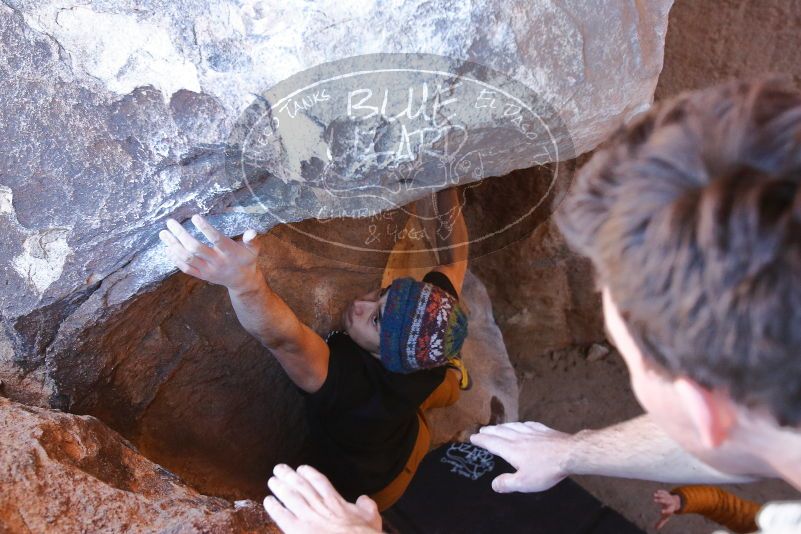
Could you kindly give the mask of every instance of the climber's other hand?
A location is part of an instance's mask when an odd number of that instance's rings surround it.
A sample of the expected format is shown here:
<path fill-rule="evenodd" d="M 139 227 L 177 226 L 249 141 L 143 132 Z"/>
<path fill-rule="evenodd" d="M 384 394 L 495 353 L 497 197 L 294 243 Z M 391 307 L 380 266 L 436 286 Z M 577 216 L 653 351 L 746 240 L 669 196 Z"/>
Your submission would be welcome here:
<path fill-rule="evenodd" d="M 504 459 L 516 469 L 515 473 L 502 474 L 493 480 L 492 487 L 498 493 L 519 492 L 538 492 L 547 490 L 568 476 L 567 464 L 572 436 L 552 429 L 540 423 L 534 422 L 514 422 L 500 425 L 482 427 L 480 432 L 469 437 L 472 443 Z"/>
<path fill-rule="evenodd" d="M 655 527 L 658 531 L 667 523 L 672 516 L 681 510 L 681 498 L 677 495 L 671 493 L 661 489 L 656 491 L 653 498 L 655 503 L 659 505 L 661 517 L 656 524 Z"/>
<path fill-rule="evenodd" d="M 321 534 L 377 534 L 381 532 L 382 522 L 375 502 L 366 496 L 362 496 L 353 504 L 346 501 L 335 489 L 326 477 L 310 466 L 300 466 L 296 471 L 284 464 L 279 464 L 274 469 L 274 475 L 267 483 L 273 494 L 264 499 L 264 508 L 279 527 L 287 534 L 304 534 L 308 533 Z"/>
<path fill-rule="evenodd" d="M 166 247 L 167 254 L 178 268 L 185 273 L 215 284 L 223 285 L 231 289 L 246 287 L 259 275 L 257 259 L 258 253 L 258 246 L 255 240 L 256 234 L 252 229 L 246 231 L 241 242 L 234 241 L 221 233 L 200 215 L 194 215 L 191 220 L 194 225 L 210 242 L 212 246 L 207 246 L 196 239 L 172 218 L 167 220 L 167 229 L 160 232 L 159 237 Z"/>

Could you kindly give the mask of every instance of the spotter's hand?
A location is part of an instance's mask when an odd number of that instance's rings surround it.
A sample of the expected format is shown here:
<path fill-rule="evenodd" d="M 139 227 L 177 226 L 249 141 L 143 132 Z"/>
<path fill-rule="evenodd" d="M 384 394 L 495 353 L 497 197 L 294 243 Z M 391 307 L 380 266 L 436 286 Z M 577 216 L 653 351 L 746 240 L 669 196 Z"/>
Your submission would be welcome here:
<path fill-rule="evenodd" d="M 214 284 L 223 285 L 230 289 L 237 289 L 245 287 L 259 274 L 257 261 L 258 245 L 254 240 L 256 233 L 253 229 L 245 232 L 241 243 L 226 237 L 199 215 L 194 215 L 191 220 L 194 225 L 211 243 L 211 247 L 200 242 L 191 235 L 174 219 L 167 219 L 167 229 L 160 232 L 159 237 L 166 247 L 167 254 L 178 268 L 183 272 Z"/>
<path fill-rule="evenodd" d="M 513 473 L 502 474 L 493 480 L 492 487 L 498 493 L 519 492 L 538 492 L 550 489 L 570 474 L 567 469 L 566 462 L 570 452 L 571 436 L 555 430 L 537 422 L 514 422 L 493 426 L 482 427 L 479 433 L 470 436 L 470 442 L 485 449 L 509 462 L 517 471 Z"/>
<path fill-rule="evenodd" d="M 274 469 L 274 476 L 268 481 L 268 485 L 274 496 L 269 496 L 264 499 L 264 508 L 280 528 L 287 534 L 380 534 L 382 526 L 382 520 L 375 502 L 366 496 L 361 496 L 354 505 L 346 501 L 335 489 L 326 477 L 310 466 L 300 466 L 296 471 L 284 464 L 279 464 Z"/>
<path fill-rule="evenodd" d="M 681 500 L 679 496 L 660 489 L 655 492 L 654 497 L 654 502 L 660 506 L 660 512 L 661 516 L 658 522 L 656 523 L 655 527 L 658 531 L 667 523 L 672 516 L 681 510 Z"/>

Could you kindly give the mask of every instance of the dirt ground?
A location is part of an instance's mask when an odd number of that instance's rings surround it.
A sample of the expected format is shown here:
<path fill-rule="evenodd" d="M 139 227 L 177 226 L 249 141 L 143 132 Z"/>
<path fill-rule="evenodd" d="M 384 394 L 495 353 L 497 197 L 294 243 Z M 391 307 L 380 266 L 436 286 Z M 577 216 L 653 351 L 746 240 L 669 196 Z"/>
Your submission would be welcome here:
<path fill-rule="evenodd" d="M 642 413 L 630 387 L 627 370 L 620 356 L 614 351 L 598 361 L 587 361 L 585 347 L 575 347 L 525 362 L 525 368 L 517 368 L 521 387 L 520 402 L 520 416 L 523 421 L 531 420 L 541 422 L 562 431 L 573 432 L 586 428 L 601 428 L 636 416 Z M 650 500 L 655 490 L 666 486 L 658 483 L 588 476 L 574 477 L 576 481 L 602 501 L 648 532 L 657 532 L 653 526 L 659 517 L 658 510 Z M 785 483 L 778 481 L 768 481 L 754 484 L 726 486 L 733 493 L 759 502 L 784 499 L 798 499 L 801 495 Z M 715 524 L 697 516 L 676 516 L 660 532 L 664 534 L 709 534 L 717 529 Z"/>

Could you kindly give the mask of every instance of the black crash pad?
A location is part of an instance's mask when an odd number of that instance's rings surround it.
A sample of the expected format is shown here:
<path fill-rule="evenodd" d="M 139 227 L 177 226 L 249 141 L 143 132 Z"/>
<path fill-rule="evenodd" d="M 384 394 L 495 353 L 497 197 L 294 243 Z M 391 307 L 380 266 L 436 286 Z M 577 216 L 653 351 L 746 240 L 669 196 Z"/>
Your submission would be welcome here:
<path fill-rule="evenodd" d="M 481 533 L 504 534 L 524 533 L 529 534 L 644 534 L 641 530 L 613 510 L 607 507 L 571 480 L 565 480 L 546 492 L 527 494 L 520 493 L 498 494 L 491 489 L 491 482 L 497 475 L 515 470 L 503 459 L 469 443 L 448 443 L 427 454 L 405 495 L 391 508 L 384 513 L 385 530 L 405 534 L 436 534 Z"/>

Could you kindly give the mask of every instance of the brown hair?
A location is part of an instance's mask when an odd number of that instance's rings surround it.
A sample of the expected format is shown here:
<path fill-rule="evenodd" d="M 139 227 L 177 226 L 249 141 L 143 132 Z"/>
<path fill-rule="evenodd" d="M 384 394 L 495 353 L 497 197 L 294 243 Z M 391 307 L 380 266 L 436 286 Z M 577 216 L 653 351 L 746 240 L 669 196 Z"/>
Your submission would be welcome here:
<path fill-rule="evenodd" d="M 781 425 L 801 425 L 801 164 L 801 95 L 771 82 L 736 82 L 709 89 L 686 93 L 658 105 L 615 134 L 578 173 L 573 188 L 558 212 L 558 223 L 572 245 L 591 258 L 603 284 L 607 286 L 643 355 L 673 376 L 686 375 L 708 388 L 723 389 L 742 406 L 767 408 Z"/>

